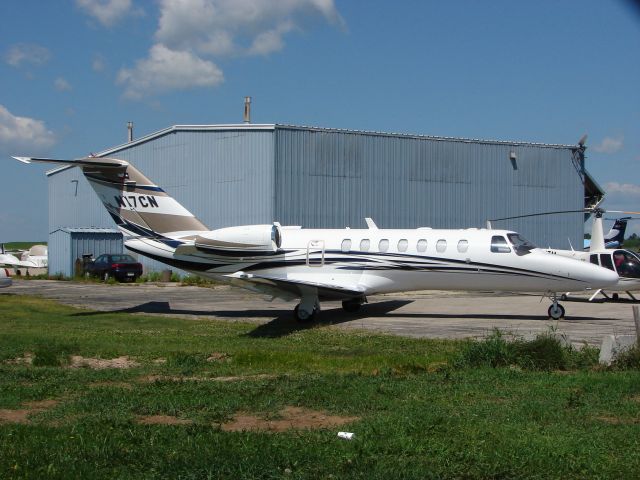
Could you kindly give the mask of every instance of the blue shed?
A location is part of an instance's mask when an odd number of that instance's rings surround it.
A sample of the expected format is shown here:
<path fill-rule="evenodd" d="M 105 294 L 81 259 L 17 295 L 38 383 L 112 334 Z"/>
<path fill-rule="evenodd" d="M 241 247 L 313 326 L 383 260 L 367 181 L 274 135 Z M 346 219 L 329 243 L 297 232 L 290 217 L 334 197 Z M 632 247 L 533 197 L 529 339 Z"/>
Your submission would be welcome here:
<path fill-rule="evenodd" d="M 102 228 L 74 228 L 66 227 L 57 229 L 49 234 L 49 275 L 56 275 L 60 274 L 66 277 L 72 277 L 74 273 L 74 266 L 77 259 L 82 259 L 83 255 L 91 254 L 94 258 L 104 253 L 123 253 L 123 235 L 119 230 Z"/>

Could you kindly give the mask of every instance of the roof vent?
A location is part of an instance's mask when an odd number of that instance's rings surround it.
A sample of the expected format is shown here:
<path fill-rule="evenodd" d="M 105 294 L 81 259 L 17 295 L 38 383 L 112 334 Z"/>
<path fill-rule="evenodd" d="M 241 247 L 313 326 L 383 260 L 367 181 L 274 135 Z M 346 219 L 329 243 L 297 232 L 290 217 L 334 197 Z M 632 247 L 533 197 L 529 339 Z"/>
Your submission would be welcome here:
<path fill-rule="evenodd" d="M 130 122 L 127 122 L 128 137 L 128 142 L 132 142 L 133 140 L 133 122 L 129 121 Z"/>
<path fill-rule="evenodd" d="M 244 123 L 249 124 L 247 123 L 251 123 L 251 97 L 249 96 L 245 96 L 244 103 Z"/>

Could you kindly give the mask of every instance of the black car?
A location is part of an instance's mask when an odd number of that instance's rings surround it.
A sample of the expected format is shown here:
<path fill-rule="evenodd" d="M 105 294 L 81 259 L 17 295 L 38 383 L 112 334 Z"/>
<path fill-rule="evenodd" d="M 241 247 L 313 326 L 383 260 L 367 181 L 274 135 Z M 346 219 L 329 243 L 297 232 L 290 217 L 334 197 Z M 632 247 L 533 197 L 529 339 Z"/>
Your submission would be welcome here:
<path fill-rule="evenodd" d="M 107 281 L 112 277 L 121 282 L 128 281 L 134 281 L 142 275 L 142 264 L 136 261 L 132 256 L 125 254 L 103 254 L 87 265 L 86 270 L 86 275 L 97 276 Z"/>

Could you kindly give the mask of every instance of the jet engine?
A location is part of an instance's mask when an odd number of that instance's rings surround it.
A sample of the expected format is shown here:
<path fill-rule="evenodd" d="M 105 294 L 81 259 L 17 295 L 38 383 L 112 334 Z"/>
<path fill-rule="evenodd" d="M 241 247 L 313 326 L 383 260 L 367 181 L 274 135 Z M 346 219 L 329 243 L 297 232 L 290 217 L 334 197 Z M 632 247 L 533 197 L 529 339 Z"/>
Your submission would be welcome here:
<path fill-rule="evenodd" d="M 195 247 L 200 250 L 213 252 L 221 254 L 246 255 L 260 255 L 276 253 L 281 245 L 281 231 L 279 225 L 274 224 L 270 225 L 257 225 L 239 226 L 217 229 L 195 237 Z"/>

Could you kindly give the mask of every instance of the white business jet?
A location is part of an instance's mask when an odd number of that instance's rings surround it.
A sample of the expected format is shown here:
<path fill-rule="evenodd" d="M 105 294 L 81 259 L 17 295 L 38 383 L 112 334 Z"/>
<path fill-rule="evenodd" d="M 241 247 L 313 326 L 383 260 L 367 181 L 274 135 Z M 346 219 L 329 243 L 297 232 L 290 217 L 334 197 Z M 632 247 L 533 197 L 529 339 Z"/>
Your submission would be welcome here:
<path fill-rule="evenodd" d="M 565 310 L 557 301 L 556 292 L 598 289 L 617 284 L 618 274 L 606 268 L 550 254 L 536 247 L 515 232 L 504 230 L 474 229 L 380 229 L 368 218 L 368 229 L 303 229 L 299 227 L 284 227 L 279 224 L 241 226 L 211 230 L 175 200 L 125 160 L 93 157 L 71 160 L 13 157 L 25 163 L 42 162 L 72 165 L 80 167 L 114 221 L 127 238 L 124 246 L 132 251 L 202 277 L 227 280 L 234 284 L 287 300 L 301 298 L 294 314 L 299 321 L 311 321 L 320 310 L 320 300 L 341 300 L 345 311 L 356 312 L 365 301 L 367 295 L 404 291 L 434 289 L 444 290 L 521 291 L 547 293 L 553 301 L 547 312 L 554 320 L 563 317 Z"/>

